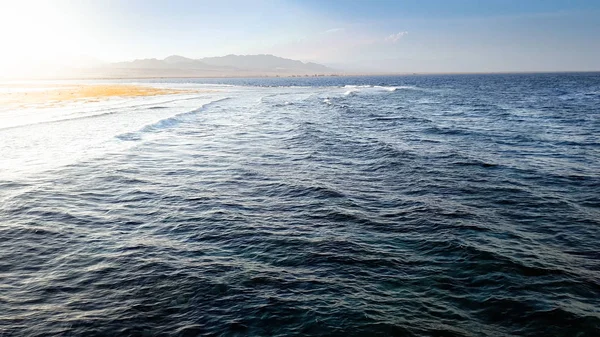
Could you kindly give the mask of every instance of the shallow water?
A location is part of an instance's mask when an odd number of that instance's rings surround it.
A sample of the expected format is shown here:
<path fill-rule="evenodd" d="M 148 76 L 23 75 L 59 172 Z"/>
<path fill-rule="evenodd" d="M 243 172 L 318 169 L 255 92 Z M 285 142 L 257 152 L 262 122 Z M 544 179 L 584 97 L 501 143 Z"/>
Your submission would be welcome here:
<path fill-rule="evenodd" d="M 600 74 L 541 74 L 273 79 L 169 80 L 137 81 L 160 87 L 214 89 L 213 93 L 113 100 L 50 109 L 0 112 L 0 336 L 85 335 L 152 336 L 156 335 L 355 336 L 600 336 Z M 14 115 L 24 116 L 16 125 Z"/>

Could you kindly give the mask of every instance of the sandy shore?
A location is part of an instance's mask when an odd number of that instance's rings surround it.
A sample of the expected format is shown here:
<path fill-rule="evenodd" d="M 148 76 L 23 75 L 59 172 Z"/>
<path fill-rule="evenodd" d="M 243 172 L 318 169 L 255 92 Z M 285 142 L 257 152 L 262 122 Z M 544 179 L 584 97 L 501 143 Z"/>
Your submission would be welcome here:
<path fill-rule="evenodd" d="M 175 89 L 166 89 L 135 85 L 118 84 L 96 85 L 42 85 L 38 86 L 26 85 L 10 85 L 0 85 L 0 105 L 11 107 L 42 106 L 56 106 L 76 101 L 93 102 L 113 97 L 132 97 L 195 93 L 200 92 L 197 90 Z"/>

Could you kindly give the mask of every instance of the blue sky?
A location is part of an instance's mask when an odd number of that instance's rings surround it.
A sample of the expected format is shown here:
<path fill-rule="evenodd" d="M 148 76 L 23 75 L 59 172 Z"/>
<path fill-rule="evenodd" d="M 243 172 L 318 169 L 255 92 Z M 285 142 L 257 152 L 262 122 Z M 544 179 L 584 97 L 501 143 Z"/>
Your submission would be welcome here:
<path fill-rule="evenodd" d="M 600 1 L 596 0 L 379 0 L 363 1 L 321 0 L 145 1 L 140 0 L 120 1 L 77 1 L 71 0 L 39 1 L 26 5 L 17 5 L 16 1 L 1 0 L 6 18 L 25 17 L 38 8 L 37 22 L 44 22 L 37 29 L 46 33 L 37 35 L 29 20 L 11 21 L 12 30 L 24 29 L 30 33 L 25 37 L 13 40 L 14 59 L 22 59 L 16 53 L 40 54 L 42 47 L 49 58 L 52 54 L 62 57 L 86 55 L 109 61 L 129 60 L 137 58 L 161 58 L 174 54 L 197 58 L 230 54 L 271 53 L 280 56 L 323 63 L 351 70 L 415 72 L 555 71 L 572 70 L 600 70 Z M 8 27 L 0 27 L 5 33 Z"/>

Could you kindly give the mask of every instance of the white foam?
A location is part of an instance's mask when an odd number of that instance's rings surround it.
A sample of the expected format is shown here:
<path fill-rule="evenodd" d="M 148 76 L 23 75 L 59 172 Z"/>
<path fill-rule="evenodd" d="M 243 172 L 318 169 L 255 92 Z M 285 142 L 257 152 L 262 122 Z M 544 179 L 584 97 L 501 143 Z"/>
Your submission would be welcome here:
<path fill-rule="evenodd" d="M 345 85 L 344 88 L 371 88 L 374 86 L 370 85 Z"/>

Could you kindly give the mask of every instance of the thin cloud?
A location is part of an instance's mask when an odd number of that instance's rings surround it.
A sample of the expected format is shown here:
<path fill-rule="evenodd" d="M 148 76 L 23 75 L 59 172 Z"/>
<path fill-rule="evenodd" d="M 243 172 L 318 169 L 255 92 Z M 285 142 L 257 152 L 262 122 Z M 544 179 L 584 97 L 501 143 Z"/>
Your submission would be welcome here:
<path fill-rule="evenodd" d="M 324 31 L 325 34 L 334 33 L 344 31 L 344 28 L 334 28 Z"/>
<path fill-rule="evenodd" d="M 396 43 L 401 39 L 409 33 L 407 31 L 403 31 L 393 34 L 392 34 L 386 37 L 385 40 L 386 42 L 395 43 Z"/>

